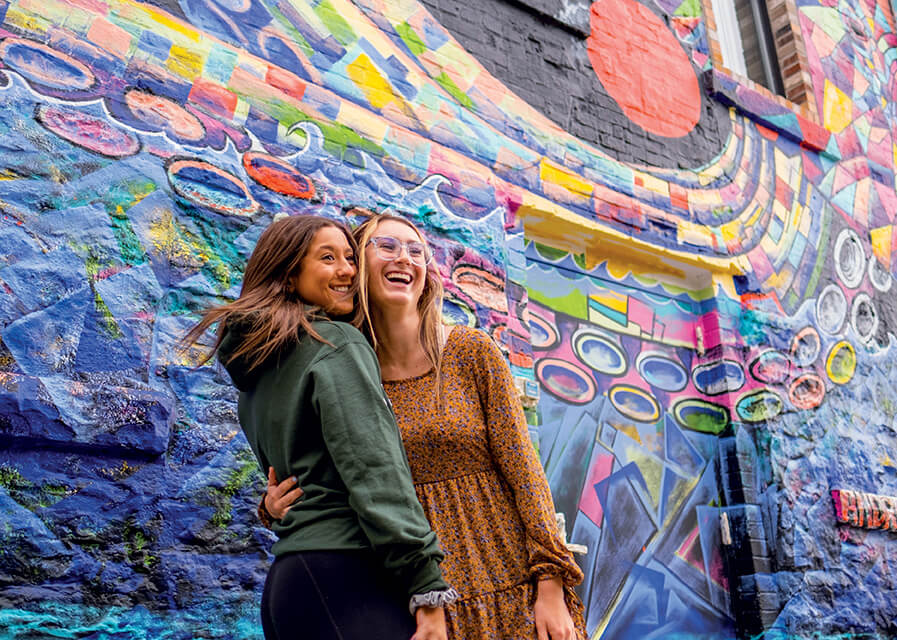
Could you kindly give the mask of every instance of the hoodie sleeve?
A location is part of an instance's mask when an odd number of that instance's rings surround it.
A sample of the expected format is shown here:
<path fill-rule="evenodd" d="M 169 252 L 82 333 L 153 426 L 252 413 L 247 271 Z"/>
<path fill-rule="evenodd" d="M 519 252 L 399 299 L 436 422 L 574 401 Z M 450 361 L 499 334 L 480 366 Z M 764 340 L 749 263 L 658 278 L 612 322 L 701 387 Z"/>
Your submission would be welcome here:
<path fill-rule="evenodd" d="M 409 596 L 448 589 L 439 568 L 443 553 L 416 497 L 399 432 L 381 384 L 375 354 L 365 341 L 351 341 L 338 347 L 313 365 L 313 401 L 320 417 L 325 444 L 349 493 L 349 504 L 358 516 L 360 526 L 374 549 L 382 555 L 386 569 L 399 577 L 407 588 Z"/>

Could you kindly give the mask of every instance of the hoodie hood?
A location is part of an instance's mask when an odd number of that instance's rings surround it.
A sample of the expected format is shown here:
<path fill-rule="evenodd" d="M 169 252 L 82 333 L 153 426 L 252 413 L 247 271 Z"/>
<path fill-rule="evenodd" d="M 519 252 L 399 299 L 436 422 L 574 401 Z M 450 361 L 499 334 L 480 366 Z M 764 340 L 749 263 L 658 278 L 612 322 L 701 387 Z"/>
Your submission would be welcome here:
<path fill-rule="evenodd" d="M 250 361 L 245 355 L 233 359 L 233 355 L 242 345 L 249 327 L 246 322 L 232 322 L 227 323 L 222 341 L 218 348 L 217 357 L 229 374 L 234 385 L 242 392 L 251 391 L 256 385 L 259 377 L 266 367 L 267 363 L 263 363 L 250 371 Z"/>

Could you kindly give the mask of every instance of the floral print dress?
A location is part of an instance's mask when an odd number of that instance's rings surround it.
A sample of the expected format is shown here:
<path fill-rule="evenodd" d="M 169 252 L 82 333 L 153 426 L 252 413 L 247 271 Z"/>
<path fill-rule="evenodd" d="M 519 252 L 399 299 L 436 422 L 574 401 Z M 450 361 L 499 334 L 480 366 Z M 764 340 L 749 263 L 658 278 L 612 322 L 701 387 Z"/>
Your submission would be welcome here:
<path fill-rule="evenodd" d="M 419 499 L 447 557 L 441 566 L 447 582 L 462 595 L 459 601 L 445 610 L 450 640 L 537 640 L 534 617 L 535 583 L 540 578 L 560 576 L 565 586 L 566 600 L 581 639 L 585 637 L 581 604 L 571 588 L 582 580 L 582 573 L 557 532 L 549 486 L 528 434 L 518 394 L 505 359 L 491 338 L 480 330 L 456 326 L 447 337 L 439 380 L 442 392 L 442 408 L 437 408 L 436 373 L 383 383 L 393 405 Z"/>

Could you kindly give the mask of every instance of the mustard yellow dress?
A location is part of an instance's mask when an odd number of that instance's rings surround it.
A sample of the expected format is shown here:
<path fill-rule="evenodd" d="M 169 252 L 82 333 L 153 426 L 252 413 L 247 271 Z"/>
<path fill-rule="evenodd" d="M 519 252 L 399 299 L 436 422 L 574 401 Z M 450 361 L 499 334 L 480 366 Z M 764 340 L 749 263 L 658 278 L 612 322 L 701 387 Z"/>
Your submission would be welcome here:
<path fill-rule="evenodd" d="M 557 532 L 553 506 L 547 480 L 529 437 L 523 413 L 508 365 L 492 339 L 480 330 L 457 326 L 449 333 L 444 350 L 439 383 L 442 389 L 442 409 L 436 408 L 436 372 L 407 379 L 383 382 L 393 406 L 419 499 L 446 555 L 442 568 L 446 581 L 462 595 L 459 601 L 445 610 L 450 640 L 537 640 L 534 617 L 535 583 L 539 578 L 561 576 L 567 603 L 581 638 L 585 638 L 582 605 L 571 588 L 582 580 L 582 573 Z"/>

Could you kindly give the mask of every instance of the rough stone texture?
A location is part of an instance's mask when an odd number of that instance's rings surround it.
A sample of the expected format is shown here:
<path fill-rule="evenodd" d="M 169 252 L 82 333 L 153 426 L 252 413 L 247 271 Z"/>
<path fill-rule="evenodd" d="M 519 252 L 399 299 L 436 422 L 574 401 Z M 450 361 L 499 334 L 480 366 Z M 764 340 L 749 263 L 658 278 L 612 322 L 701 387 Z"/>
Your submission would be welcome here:
<path fill-rule="evenodd" d="M 445 317 L 490 333 L 508 356 L 552 490 L 573 542 L 585 546 L 583 595 L 589 631 L 599 638 L 895 638 L 897 542 L 892 534 L 837 523 L 830 490 L 840 488 L 897 497 L 897 250 L 894 139 L 893 9 L 885 3 L 801 0 L 795 4 L 815 107 L 799 113 L 710 66 L 700 1 L 621 0 L 612 7 L 650 22 L 603 25 L 600 31 L 633 45 L 628 62 L 669 67 L 651 51 L 679 52 L 702 100 L 699 120 L 681 140 L 659 139 L 637 123 L 659 99 L 647 89 L 627 95 L 593 69 L 592 3 L 543 0 L 471 4 L 428 0 L 432 12 L 415 3 L 161 0 L 147 3 L 8 0 L 0 4 L 0 625 L 9 637 L 260 638 L 257 605 L 273 537 L 255 523 L 254 506 L 265 481 L 238 430 L 234 390 L 217 364 L 198 366 L 204 349 L 176 346 L 201 309 L 239 296 L 242 269 L 260 233 L 277 214 L 342 216 L 350 205 L 392 209 L 421 224 L 446 284 Z"/>

